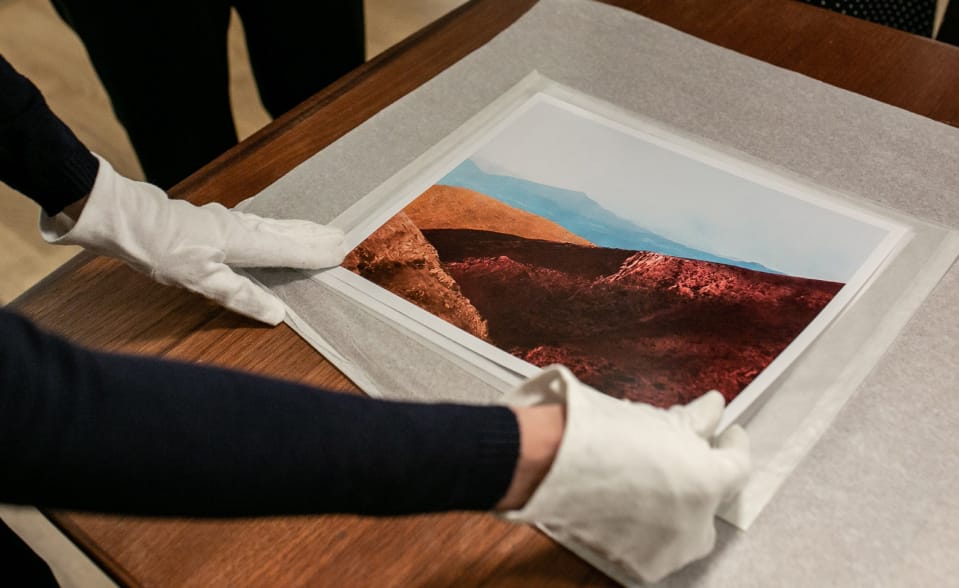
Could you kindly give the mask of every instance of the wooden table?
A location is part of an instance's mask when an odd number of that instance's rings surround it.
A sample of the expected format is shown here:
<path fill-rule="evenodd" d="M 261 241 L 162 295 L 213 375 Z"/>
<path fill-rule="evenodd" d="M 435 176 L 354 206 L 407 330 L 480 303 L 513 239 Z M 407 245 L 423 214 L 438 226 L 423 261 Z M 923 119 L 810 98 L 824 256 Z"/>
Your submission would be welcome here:
<path fill-rule="evenodd" d="M 118 581 L 130 585 L 176 586 L 299 585 L 531 585 L 605 585 L 610 580 L 530 528 L 510 526 L 489 516 L 457 514 L 386 520 L 337 516 L 210 522 L 95 516 L 52 511 L 46 514 Z M 959 125 L 959 49 L 785 0 L 614 0 L 609 3 L 625 7 L 711 42 L 952 125 Z M 224 365 L 349 391 L 350 384 L 287 327 L 263 328 L 180 290 L 161 287 L 117 263 L 83 253 L 19 298 L 13 305 L 44 326 L 88 346 Z M 175 187 L 173 194 L 199 204 L 215 200 L 230 206 L 260 191 L 296 165 L 492 38 L 532 6 L 533 0 L 475 0 L 350 74 Z"/>

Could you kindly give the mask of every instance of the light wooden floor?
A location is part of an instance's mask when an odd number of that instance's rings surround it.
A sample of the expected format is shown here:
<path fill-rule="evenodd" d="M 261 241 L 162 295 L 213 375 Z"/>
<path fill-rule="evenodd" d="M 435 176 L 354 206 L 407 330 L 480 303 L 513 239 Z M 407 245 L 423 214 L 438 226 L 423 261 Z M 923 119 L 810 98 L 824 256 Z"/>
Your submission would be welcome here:
<path fill-rule="evenodd" d="M 78 39 L 56 14 L 47 0 L 0 0 L 0 53 L 41 89 L 51 107 L 76 133 L 88 147 L 107 158 L 122 173 L 138 179 L 143 176 L 124 131 L 112 114 L 108 100 Z M 6 186 L 0 183 L 0 304 L 5 304 L 76 253 L 77 248 L 49 246 L 39 238 L 36 228 L 38 207 Z M 459 5 L 466 0 L 365 0 L 367 27 L 367 54 L 373 56 Z M 242 140 L 271 120 L 257 98 L 239 21 L 234 17 L 230 31 L 231 91 L 237 130 Z"/>

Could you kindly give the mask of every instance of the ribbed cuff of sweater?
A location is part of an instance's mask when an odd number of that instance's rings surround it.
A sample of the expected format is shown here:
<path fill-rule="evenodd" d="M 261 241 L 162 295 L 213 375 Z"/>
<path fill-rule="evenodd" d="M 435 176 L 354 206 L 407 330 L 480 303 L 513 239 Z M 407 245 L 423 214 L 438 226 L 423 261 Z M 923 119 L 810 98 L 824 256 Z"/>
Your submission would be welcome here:
<path fill-rule="evenodd" d="M 482 420 L 475 425 L 475 456 L 471 461 L 471 475 L 455 487 L 450 499 L 450 507 L 466 510 L 491 510 L 505 494 L 511 482 L 519 455 L 520 437 L 516 416 L 507 406 L 492 406 L 485 409 L 481 415 Z"/>
<path fill-rule="evenodd" d="M 92 189 L 100 163 L 74 134 L 49 108 L 40 92 L 29 80 L 18 73 L 0 56 L 0 85 L 5 93 L 0 99 L 0 179 L 39 204 L 49 216 L 53 216 L 88 194 Z"/>

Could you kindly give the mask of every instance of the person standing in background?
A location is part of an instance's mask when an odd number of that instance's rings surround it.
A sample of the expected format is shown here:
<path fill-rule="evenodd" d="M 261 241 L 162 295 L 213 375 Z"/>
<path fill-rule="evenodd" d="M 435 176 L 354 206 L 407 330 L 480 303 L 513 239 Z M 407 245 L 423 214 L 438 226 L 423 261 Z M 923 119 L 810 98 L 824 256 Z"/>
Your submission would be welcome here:
<path fill-rule="evenodd" d="M 235 8 L 243 23 L 251 63 L 260 97 L 269 114 L 276 118 L 364 62 L 365 52 L 363 0 L 336 0 L 328 2 L 306 2 L 295 0 L 169 0 L 162 2 L 141 2 L 125 0 L 50 0 L 64 21 L 78 34 L 110 98 L 116 116 L 126 130 L 148 181 L 167 190 L 238 142 L 230 107 L 227 38 L 231 7 Z"/>

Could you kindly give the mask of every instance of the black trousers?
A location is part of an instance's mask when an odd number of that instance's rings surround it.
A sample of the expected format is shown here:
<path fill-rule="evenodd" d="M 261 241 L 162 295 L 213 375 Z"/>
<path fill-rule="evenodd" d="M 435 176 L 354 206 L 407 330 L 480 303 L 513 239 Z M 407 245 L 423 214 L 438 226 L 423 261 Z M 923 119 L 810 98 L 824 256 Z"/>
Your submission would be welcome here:
<path fill-rule="evenodd" d="M 848 15 L 922 36 L 931 37 L 933 30 L 936 0 L 801 0 L 804 2 L 825 8 Z"/>
<path fill-rule="evenodd" d="M 167 189 L 235 144 L 237 139 L 230 108 L 228 83 L 227 32 L 231 7 L 235 7 L 243 23 L 251 62 L 261 100 L 271 115 L 277 117 L 362 63 L 365 55 L 363 0 L 51 0 L 60 15 L 78 33 L 110 97 L 116 115 L 128 133 L 148 180 Z"/>
<path fill-rule="evenodd" d="M 47 564 L 37 555 L 4 523 L 0 520 L 0 561 L 5 579 L 14 583 L 10 585 L 26 586 L 38 588 L 57 588 L 59 585 Z"/>
<path fill-rule="evenodd" d="M 937 38 L 940 41 L 959 46 L 959 0 L 952 0 L 947 7 Z"/>

